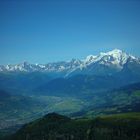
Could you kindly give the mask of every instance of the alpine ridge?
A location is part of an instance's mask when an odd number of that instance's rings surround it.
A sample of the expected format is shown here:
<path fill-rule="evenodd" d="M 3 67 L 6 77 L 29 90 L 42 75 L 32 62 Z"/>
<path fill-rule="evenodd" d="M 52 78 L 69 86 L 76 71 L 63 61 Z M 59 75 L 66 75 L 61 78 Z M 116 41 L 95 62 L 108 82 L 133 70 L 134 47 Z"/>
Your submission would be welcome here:
<path fill-rule="evenodd" d="M 82 60 L 76 59 L 72 59 L 71 61 L 63 62 L 65 61 L 60 62 L 43 64 L 31 64 L 27 62 L 24 62 L 20 64 L 10 65 L 12 64 L 4 65 L 6 66 L 2 65 L 0 67 L 0 72 L 42 72 L 56 74 L 63 77 L 69 76 L 77 74 L 92 74 L 101 75 L 106 73 L 107 74 L 112 74 L 116 72 L 118 72 L 122 70 L 126 64 L 133 63 L 137 64 L 135 65 L 140 65 L 140 58 L 135 57 L 124 52 L 124 51 L 117 49 L 115 49 L 106 53 L 100 53 L 100 54 L 96 56 L 92 55 L 87 56 L 86 59 Z"/>

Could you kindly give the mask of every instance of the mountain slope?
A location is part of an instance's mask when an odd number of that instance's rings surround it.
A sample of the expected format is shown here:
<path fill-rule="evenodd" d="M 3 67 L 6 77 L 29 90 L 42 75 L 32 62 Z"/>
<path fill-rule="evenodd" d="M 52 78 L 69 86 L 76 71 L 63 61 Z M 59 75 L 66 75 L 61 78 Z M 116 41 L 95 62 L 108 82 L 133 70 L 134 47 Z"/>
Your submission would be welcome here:
<path fill-rule="evenodd" d="M 42 84 L 46 83 L 54 78 L 50 77 L 52 76 L 48 76 L 48 74 L 40 72 L 36 72 L 28 73 L 23 72 L 21 73 L 22 72 L 14 73 L 7 72 L 5 73 L 0 73 L 0 88 L 15 94 L 15 93 L 26 94 L 31 94 L 31 90 L 37 87 L 42 85 Z"/>
<path fill-rule="evenodd" d="M 128 112 L 140 112 L 140 83 L 136 83 L 134 84 L 128 85 L 120 88 L 105 92 L 102 92 L 98 94 L 91 96 L 89 100 L 91 106 L 82 111 L 76 114 L 73 114 L 74 116 L 79 114 L 81 115 L 85 115 L 85 114 L 89 116 L 99 116 L 102 114 L 112 114 Z"/>
<path fill-rule="evenodd" d="M 81 75 L 78 75 L 67 78 L 60 78 L 54 79 L 41 86 L 34 91 L 36 92 L 37 90 L 41 94 L 53 96 L 72 96 L 79 97 L 77 96 L 83 97 L 81 96 L 85 97 L 91 95 L 96 92 L 103 91 L 105 90 L 114 88 L 119 86 L 120 84 L 121 83 L 114 78 L 115 77 L 109 76 L 95 76 Z"/>
<path fill-rule="evenodd" d="M 40 94 L 52 96 L 69 96 L 82 97 L 91 96 L 95 94 L 95 93 L 102 92 L 116 88 L 118 88 L 126 85 L 135 83 L 140 82 L 140 76 L 136 75 L 138 76 L 128 73 L 130 74 L 123 75 L 123 72 L 120 72 L 114 75 L 103 76 L 87 75 L 76 75 L 71 77 L 63 78 L 57 78 L 50 81 L 42 85 L 33 91 L 35 92 L 39 92 Z"/>
<path fill-rule="evenodd" d="M 101 118 L 93 119 L 71 119 L 64 116 L 53 113 L 49 114 L 42 118 L 26 125 L 21 129 L 14 135 L 9 137 L 9 140 L 38 140 L 46 139 L 47 140 L 59 140 L 57 139 L 65 140 L 69 139 L 70 140 L 100 140 L 104 139 L 107 140 L 111 139 L 120 140 L 138 140 L 140 137 L 139 133 L 140 125 L 140 114 L 138 113 L 114 115 L 115 116 L 106 116 Z"/>

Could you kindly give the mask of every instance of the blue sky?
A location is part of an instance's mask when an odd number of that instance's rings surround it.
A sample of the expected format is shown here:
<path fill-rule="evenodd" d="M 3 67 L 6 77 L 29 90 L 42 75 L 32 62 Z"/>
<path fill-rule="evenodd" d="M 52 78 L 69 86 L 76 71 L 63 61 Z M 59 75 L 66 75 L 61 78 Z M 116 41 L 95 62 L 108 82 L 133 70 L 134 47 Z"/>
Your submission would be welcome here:
<path fill-rule="evenodd" d="M 100 51 L 105 52 L 116 48 L 124 50 L 129 53 L 140 56 L 140 1 L 138 0 L 0 0 L 0 64 L 15 63 L 19 63 L 24 61 L 28 61 L 32 63 L 45 63 L 55 61 L 65 60 L 69 60 L 72 58 L 83 58 L 90 54 L 98 54 Z"/>

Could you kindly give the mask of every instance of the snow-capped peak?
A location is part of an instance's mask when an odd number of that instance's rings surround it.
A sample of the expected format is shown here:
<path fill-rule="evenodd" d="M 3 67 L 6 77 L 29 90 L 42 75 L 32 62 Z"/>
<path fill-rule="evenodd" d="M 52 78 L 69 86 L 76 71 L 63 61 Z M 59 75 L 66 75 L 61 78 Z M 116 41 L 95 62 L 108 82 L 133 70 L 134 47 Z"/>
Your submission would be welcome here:
<path fill-rule="evenodd" d="M 124 52 L 124 51 L 117 49 L 115 49 L 106 53 L 100 53 L 100 55 L 98 57 L 98 61 L 102 61 L 101 60 L 107 63 L 111 63 L 115 65 L 123 65 L 127 62 L 128 58 L 136 59 L 135 58 L 135 57 Z M 101 62 L 102 64 L 104 63 L 102 62 Z"/>
<path fill-rule="evenodd" d="M 100 53 L 100 54 L 96 56 L 94 55 L 90 55 L 86 57 L 87 58 L 83 60 L 75 59 L 70 60 L 72 61 L 64 62 L 53 63 L 43 64 L 31 64 L 27 62 L 25 62 L 15 65 L 11 65 L 9 64 L 5 66 L 0 66 L 0 71 L 10 71 L 15 72 L 13 71 L 31 72 L 37 71 L 44 72 L 64 72 L 62 71 L 69 73 L 74 71 L 78 69 L 82 70 L 83 69 L 88 68 L 88 66 L 94 67 L 94 64 L 99 65 L 97 64 L 101 65 L 112 66 L 118 69 L 122 69 L 124 64 L 128 61 L 132 61 L 137 60 L 138 63 L 140 63 L 140 59 L 128 54 L 123 51 L 118 49 L 115 49 L 106 53 Z"/>
<path fill-rule="evenodd" d="M 112 65 L 113 65 L 117 67 L 122 68 L 125 63 L 127 62 L 128 58 L 130 58 L 134 60 L 135 59 L 137 59 L 133 56 L 128 54 L 123 51 L 118 49 L 115 49 L 106 53 L 101 52 L 100 54 L 96 56 L 92 55 L 87 56 L 85 60 L 84 59 L 83 67 L 85 67 L 92 64 L 97 63 L 104 65 L 109 65 L 107 66 Z"/>
<path fill-rule="evenodd" d="M 111 55 L 112 54 L 121 54 L 125 51 L 123 51 L 119 49 L 115 49 L 113 50 L 106 53 Z"/>
<path fill-rule="evenodd" d="M 117 49 L 115 49 L 106 53 L 101 53 L 99 54 L 104 56 L 107 55 L 113 56 L 115 58 L 121 58 L 121 57 L 125 58 L 132 57 L 130 58 L 135 59 L 137 58 L 133 56 L 129 54 L 128 54 L 124 51 Z"/>
<path fill-rule="evenodd" d="M 88 55 L 85 60 L 85 62 L 91 62 L 95 60 L 97 56 L 92 55 Z"/>
<path fill-rule="evenodd" d="M 108 56 L 119 57 L 124 54 L 127 55 L 126 53 L 121 50 L 117 49 L 115 49 L 106 53 L 101 52 L 99 56 Z"/>

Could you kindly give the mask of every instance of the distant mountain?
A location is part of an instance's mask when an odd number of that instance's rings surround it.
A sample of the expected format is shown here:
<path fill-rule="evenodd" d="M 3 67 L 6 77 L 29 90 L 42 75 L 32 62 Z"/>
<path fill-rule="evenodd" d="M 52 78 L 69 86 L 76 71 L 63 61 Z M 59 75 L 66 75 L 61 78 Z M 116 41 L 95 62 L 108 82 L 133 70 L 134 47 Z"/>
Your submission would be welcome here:
<path fill-rule="evenodd" d="M 11 73 L 7 72 L 9 73 L 0 73 L 0 89 L 3 89 L 10 92 L 11 93 L 17 94 L 15 93 L 22 94 L 29 94 L 29 93 L 31 94 L 32 89 L 36 88 L 44 84 L 45 83 L 46 83 L 52 79 L 53 79 L 52 77 L 45 73 L 38 72 L 26 73 L 17 72 Z"/>
<path fill-rule="evenodd" d="M 80 98 L 84 97 L 85 98 L 98 93 L 101 92 L 109 91 L 115 89 L 117 89 L 124 86 L 135 83 L 140 82 L 140 75 L 134 74 L 129 72 L 124 74 L 123 72 L 118 72 L 118 73 L 111 75 L 104 76 L 88 75 L 75 75 L 70 77 L 64 78 L 59 78 L 53 79 L 45 83 L 38 87 L 33 90 L 35 93 L 38 92 L 43 95 L 51 96 L 68 97 L 76 97 Z"/>
<path fill-rule="evenodd" d="M 73 75 L 82 74 L 100 75 L 109 75 L 122 71 L 126 66 L 127 65 L 131 64 L 132 65 L 137 65 L 137 71 L 140 71 L 140 58 L 137 58 L 122 51 L 117 49 L 114 50 L 106 53 L 100 53 L 100 54 L 96 56 L 92 55 L 86 56 L 88 57 L 84 60 L 72 59 L 71 61 L 65 62 L 60 62 L 44 64 L 32 64 L 25 62 L 20 64 L 14 65 L 10 65 L 10 64 L 5 66 L 1 65 L 0 68 L 0 72 L 44 72 L 57 77 L 65 77 Z"/>
<path fill-rule="evenodd" d="M 126 52 L 120 51 L 122 50 L 115 49 L 115 50 L 105 53 L 101 53 L 97 56 L 93 56 L 91 55 L 89 56 L 84 60 L 82 65 L 78 67 L 70 73 L 68 74 L 70 75 L 79 74 L 96 75 L 111 75 L 118 72 L 123 71 L 126 65 L 133 64 L 140 66 L 140 59 L 133 56 L 125 53 Z M 138 67 L 137 66 L 137 70 L 140 71 L 140 68 Z"/>
<path fill-rule="evenodd" d="M 59 62 L 55 63 L 41 64 L 31 64 L 27 62 L 24 62 L 20 64 L 14 65 L 12 65 L 0 66 L 0 72 L 44 72 L 54 76 L 65 76 L 63 75 L 67 74 L 68 71 L 70 71 L 75 68 L 79 66 L 82 62 L 82 61 L 74 59 L 70 60 L 72 61 L 66 62 Z"/>
<path fill-rule="evenodd" d="M 16 65 L 12 65 L 0 66 L 0 88 L 6 89 L 8 91 L 16 93 L 22 93 L 29 94 L 33 94 L 37 91 L 38 93 L 45 92 L 49 95 L 57 95 L 62 94 L 60 95 L 78 94 L 88 89 L 93 91 L 100 90 L 106 90 L 120 87 L 129 84 L 140 82 L 140 58 L 135 57 L 117 49 L 106 53 L 101 53 L 97 56 L 89 55 L 86 59 L 82 60 L 74 59 L 68 62 L 60 62 L 44 64 L 30 64 L 26 62 Z"/>
<path fill-rule="evenodd" d="M 100 91 L 101 92 L 111 89 L 119 87 L 125 84 L 123 83 L 118 80 L 118 79 L 112 76 L 106 76 L 82 75 L 76 75 L 66 78 L 57 78 L 50 81 L 46 83 L 45 83 L 39 87 L 34 90 L 34 92 L 40 92 L 40 94 L 52 96 L 57 96 L 61 97 L 65 96 L 70 97 L 72 96 L 80 98 L 83 97 L 89 96 L 95 94 L 95 93 Z M 124 83 L 126 84 L 127 83 L 129 82 Z"/>

